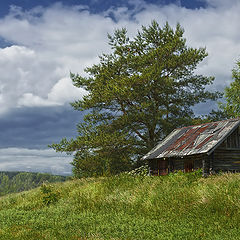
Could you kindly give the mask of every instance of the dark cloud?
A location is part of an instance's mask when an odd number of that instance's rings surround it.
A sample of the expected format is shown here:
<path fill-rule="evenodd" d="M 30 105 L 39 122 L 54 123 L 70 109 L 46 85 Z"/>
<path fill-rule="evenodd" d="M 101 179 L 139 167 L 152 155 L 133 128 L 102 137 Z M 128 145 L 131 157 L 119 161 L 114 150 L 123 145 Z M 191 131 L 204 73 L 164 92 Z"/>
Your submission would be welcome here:
<path fill-rule="evenodd" d="M 1 148 L 11 147 L 15 147 L 35 149 L 40 149 L 47 148 L 48 144 L 61 141 L 59 140 L 64 137 L 70 138 L 76 136 L 76 124 L 83 120 L 84 113 L 77 111 L 73 110 L 70 106 L 64 106 L 59 107 L 47 107 L 25 108 L 20 108 L 10 112 L 0 117 L 0 136 Z"/>
<path fill-rule="evenodd" d="M 21 171 L 44 172 L 62 175 L 71 175 L 71 165 L 72 157 L 65 154 L 57 153 L 47 147 L 50 144 L 59 142 L 64 137 L 70 138 L 76 136 L 76 124 L 83 120 L 84 113 L 82 112 L 75 111 L 68 105 L 59 107 L 47 107 L 25 108 L 18 108 L 9 112 L 5 115 L 1 115 L 0 122 L 0 141 L 1 145 L 0 152 L 0 169 L 7 171 Z"/>

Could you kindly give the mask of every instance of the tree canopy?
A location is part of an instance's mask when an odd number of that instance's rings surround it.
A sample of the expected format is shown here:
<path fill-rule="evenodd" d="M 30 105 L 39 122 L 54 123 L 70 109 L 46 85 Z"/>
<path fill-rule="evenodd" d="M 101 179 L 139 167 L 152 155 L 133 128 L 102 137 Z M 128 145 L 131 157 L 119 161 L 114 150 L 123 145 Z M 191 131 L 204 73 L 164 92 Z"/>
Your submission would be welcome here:
<path fill-rule="evenodd" d="M 154 20 L 148 27 L 143 26 L 133 39 L 129 39 L 126 28 L 116 30 L 113 35 L 108 36 L 112 52 L 108 54 L 102 54 L 99 58 L 99 63 L 85 69 L 89 77 L 84 77 L 77 74 L 70 74 L 75 87 L 86 89 L 89 93 L 81 99 L 72 103 L 73 108 L 80 111 L 89 110 L 83 122 L 77 125 L 78 137 L 68 140 L 64 138 L 60 143 L 51 145 L 55 150 L 74 154 L 73 169 L 75 176 L 88 176 L 96 174 L 117 173 L 130 168 L 133 162 L 135 162 L 152 148 L 175 127 L 179 127 L 190 123 L 194 115 L 192 108 L 195 104 L 209 100 L 216 100 L 219 96 L 218 92 L 213 93 L 206 90 L 206 86 L 212 84 L 214 78 L 195 73 L 196 67 L 207 55 L 206 48 L 194 48 L 186 46 L 186 40 L 183 36 L 184 32 L 183 28 L 178 23 L 175 29 L 171 28 L 167 22 L 162 28 Z"/>
<path fill-rule="evenodd" d="M 240 61 L 239 59 L 236 63 L 236 66 L 233 68 L 232 73 L 232 79 L 234 80 L 230 85 L 230 86 L 225 89 L 225 93 L 226 103 L 222 105 L 223 108 L 227 115 L 231 117 L 240 117 Z"/>

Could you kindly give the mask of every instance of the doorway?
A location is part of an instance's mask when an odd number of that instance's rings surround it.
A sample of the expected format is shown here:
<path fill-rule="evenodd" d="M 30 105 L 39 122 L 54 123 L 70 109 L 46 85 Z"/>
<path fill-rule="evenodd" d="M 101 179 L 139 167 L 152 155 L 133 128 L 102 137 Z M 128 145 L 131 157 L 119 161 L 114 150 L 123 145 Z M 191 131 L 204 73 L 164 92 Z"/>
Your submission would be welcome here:
<path fill-rule="evenodd" d="M 167 175 L 168 173 L 168 161 L 166 160 L 158 160 L 158 175 Z"/>
<path fill-rule="evenodd" d="M 187 172 L 192 172 L 194 168 L 194 161 L 192 160 L 185 160 L 184 163 L 184 171 Z"/>

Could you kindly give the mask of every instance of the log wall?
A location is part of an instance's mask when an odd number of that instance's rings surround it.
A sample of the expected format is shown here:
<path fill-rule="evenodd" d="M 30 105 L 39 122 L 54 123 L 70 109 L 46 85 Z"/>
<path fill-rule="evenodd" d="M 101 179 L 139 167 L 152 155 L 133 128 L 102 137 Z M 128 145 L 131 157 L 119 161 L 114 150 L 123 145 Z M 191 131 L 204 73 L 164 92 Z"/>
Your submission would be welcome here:
<path fill-rule="evenodd" d="M 201 154 L 198 155 L 186 156 L 183 158 L 171 158 L 173 163 L 173 170 L 184 170 L 184 163 L 187 161 L 191 161 L 192 159 L 193 163 L 193 169 L 197 169 L 202 168 L 202 163 L 203 155 Z"/>
<path fill-rule="evenodd" d="M 178 157 L 180 158 L 169 158 L 165 161 L 168 161 L 168 172 L 171 172 L 180 170 L 184 171 L 184 163 L 187 161 L 193 161 L 193 170 L 195 170 L 201 168 L 202 168 L 202 160 L 204 155 L 201 154 L 199 155 L 185 156 L 184 158 Z M 149 163 L 150 170 L 153 174 L 154 173 L 158 172 L 158 166 L 157 162 L 161 159 L 152 159 L 148 161 L 150 162 Z"/>
<path fill-rule="evenodd" d="M 213 165 L 213 169 L 218 172 L 219 171 L 240 171 L 240 149 L 233 149 L 227 148 L 229 149 L 223 149 L 219 148 L 214 151 L 214 158 Z"/>

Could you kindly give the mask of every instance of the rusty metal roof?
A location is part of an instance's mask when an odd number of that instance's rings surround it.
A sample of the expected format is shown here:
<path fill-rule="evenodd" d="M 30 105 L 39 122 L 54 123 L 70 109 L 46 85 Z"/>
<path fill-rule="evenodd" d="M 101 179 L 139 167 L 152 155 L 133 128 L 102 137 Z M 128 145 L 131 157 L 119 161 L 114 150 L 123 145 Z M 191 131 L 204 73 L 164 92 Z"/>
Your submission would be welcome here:
<path fill-rule="evenodd" d="M 200 154 L 205 153 L 210 154 L 240 125 L 240 119 L 229 119 L 231 120 L 226 120 L 185 127 L 176 129 L 174 130 L 162 141 L 148 153 L 142 159 L 149 159 L 171 157 L 180 157 L 189 155 Z"/>

